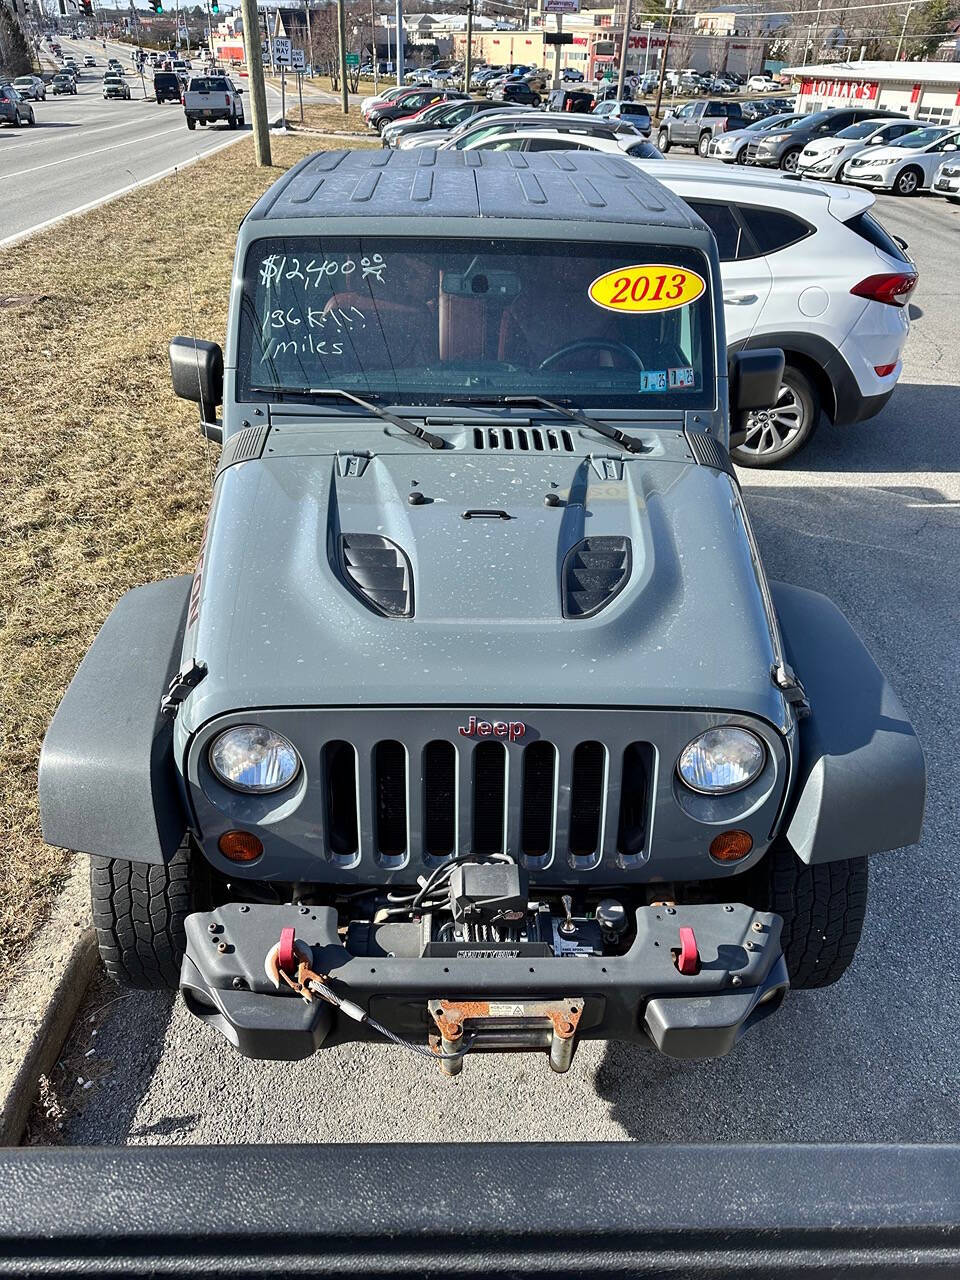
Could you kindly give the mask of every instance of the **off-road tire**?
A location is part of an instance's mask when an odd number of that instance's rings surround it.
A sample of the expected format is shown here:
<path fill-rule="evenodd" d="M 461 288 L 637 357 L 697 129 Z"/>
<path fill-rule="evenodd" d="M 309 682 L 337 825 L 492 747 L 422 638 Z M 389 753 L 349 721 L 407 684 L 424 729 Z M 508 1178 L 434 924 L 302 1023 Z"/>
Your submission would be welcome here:
<path fill-rule="evenodd" d="M 110 977 L 123 986 L 145 989 L 176 989 L 185 946 L 184 920 L 197 906 L 196 879 L 190 846 L 185 842 L 165 865 L 95 857 L 91 859 L 90 880 L 92 911 L 101 960 Z"/>
<path fill-rule="evenodd" d="M 760 904 L 763 909 L 775 912 L 783 918 L 781 944 L 793 988 L 810 989 L 831 985 L 841 977 L 851 963 L 860 938 L 867 903 L 868 873 L 866 858 L 856 858 L 809 866 L 802 862 L 785 843 L 774 844 L 759 869 L 763 879 Z"/>
<path fill-rule="evenodd" d="M 703 133 L 698 140 L 697 152 L 701 158 L 706 158 L 708 154 L 711 137 L 710 133 Z"/>

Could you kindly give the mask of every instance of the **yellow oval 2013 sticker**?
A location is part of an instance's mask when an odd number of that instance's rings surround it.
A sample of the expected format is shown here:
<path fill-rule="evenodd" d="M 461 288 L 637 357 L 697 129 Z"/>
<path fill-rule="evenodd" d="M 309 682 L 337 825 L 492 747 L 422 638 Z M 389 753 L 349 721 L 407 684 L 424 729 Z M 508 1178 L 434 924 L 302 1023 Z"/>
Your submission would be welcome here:
<path fill-rule="evenodd" d="M 668 310 L 687 305 L 701 296 L 706 288 L 705 280 L 692 270 L 661 264 L 627 266 L 605 273 L 593 281 L 589 288 L 589 298 L 597 305 L 609 310 L 631 312 L 654 312 Z"/>

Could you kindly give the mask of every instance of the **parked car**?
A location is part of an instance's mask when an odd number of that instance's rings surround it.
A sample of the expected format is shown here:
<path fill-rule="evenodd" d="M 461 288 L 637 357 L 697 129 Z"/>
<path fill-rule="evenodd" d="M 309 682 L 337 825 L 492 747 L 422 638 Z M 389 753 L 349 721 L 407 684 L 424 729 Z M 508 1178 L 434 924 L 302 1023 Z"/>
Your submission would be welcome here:
<path fill-rule="evenodd" d="M 706 156 L 712 139 L 723 132 L 743 128 L 744 120 L 738 103 L 715 99 L 688 103 L 675 111 L 670 111 L 663 117 L 658 131 L 657 142 L 661 152 L 666 153 L 673 146 L 685 146 L 695 148 L 701 156 Z"/>
<path fill-rule="evenodd" d="M 772 92 L 780 89 L 781 85 L 771 74 L 763 73 L 752 75 L 747 79 L 746 86 L 749 92 Z"/>
<path fill-rule="evenodd" d="M 901 113 L 878 111 L 874 106 L 856 108 L 835 108 L 806 115 L 799 120 L 781 129 L 761 134 L 757 141 L 749 143 L 747 155 L 748 163 L 760 166 L 777 167 L 787 172 L 795 172 L 802 150 L 814 140 L 834 136 L 843 129 L 867 119 L 902 119 Z"/>
<path fill-rule="evenodd" d="M 69 73 L 63 72 L 57 72 L 54 76 L 51 82 L 52 93 L 56 96 L 63 94 L 68 94 L 76 95 L 78 91 L 75 79 Z"/>
<path fill-rule="evenodd" d="M 374 104 L 390 102 L 411 91 L 408 86 L 398 86 L 394 85 L 388 87 L 377 94 L 364 97 L 360 103 L 360 111 L 366 120 Z"/>
<path fill-rule="evenodd" d="M 570 67 L 565 67 L 561 69 L 560 78 L 565 81 L 573 83 L 582 83 L 585 79 L 583 72 L 578 69 Z"/>
<path fill-rule="evenodd" d="M 376 103 L 371 107 L 367 120 L 369 126 L 379 132 L 389 123 L 398 119 L 411 117 L 432 104 L 445 101 L 463 101 L 467 96 L 457 91 L 434 89 L 412 89 L 392 101 Z"/>
<path fill-rule="evenodd" d="M 506 112 L 495 120 L 479 119 L 474 123 L 475 127 L 466 129 L 463 133 L 440 144 L 439 149 L 466 149 L 478 140 L 504 136 L 519 128 L 526 133 L 532 131 L 552 131 L 565 134 L 575 133 L 577 137 L 622 138 L 627 142 L 643 141 L 633 126 L 623 121 L 607 121 L 592 116 L 573 113 L 543 113 L 531 111 L 519 117 Z"/>
<path fill-rule="evenodd" d="M 46 86 L 43 80 L 39 77 L 31 75 L 17 77 L 13 82 L 13 86 L 21 97 L 37 101 L 44 101 L 46 97 Z"/>
<path fill-rule="evenodd" d="M 796 112 L 773 115 L 755 120 L 739 129 L 724 132 L 712 139 L 708 151 L 708 156 L 726 163 L 742 165 L 747 164 L 747 151 L 750 141 L 756 141 L 761 133 L 784 127 L 803 117 Z"/>
<path fill-rule="evenodd" d="M 960 201 L 960 158 L 951 156 L 947 159 L 942 161 L 935 173 L 930 185 L 931 192 L 945 196 L 947 200 L 953 203 Z"/>
<path fill-rule="evenodd" d="M 547 112 L 580 113 L 586 114 L 593 111 L 597 104 L 596 96 L 588 90 L 568 90 L 560 88 L 549 92 L 545 101 L 544 108 Z"/>
<path fill-rule="evenodd" d="M 902 354 L 910 329 L 907 303 L 918 278 L 912 260 L 875 217 L 873 196 L 849 187 L 827 186 L 774 172 L 667 161 L 655 167 L 657 179 L 683 198 L 715 233 L 720 257 L 728 347 L 731 352 L 742 347 L 778 346 L 785 352 L 786 367 L 776 406 L 751 416 L 742 438 L 733 440 L 732 456 L 741 466 L 772 467 L 795 455 L 811 441 L 822 413 L 838 427 L 874 418 L 892 396 L 902 371 Z"/>
<path fill-rule="evenodd" d="M 103 962 L 113 979 L 134 987 L 181 986 L 184 1009 L 246 1056 L 288 1061 L 379 1035 L 457 1071 L 484 1049 L 540 1051 L 558 1073 L 569 1069 L 578 1040 L 612 1038 L 687 1060 L 726 1053 L 780 1005 L 788 988 L 825 987 L 843 975 L 859 943 L 870 855 L 918 842 L 923 818 L 924 758 L 906 713 L 849 623 L 825 596 L 767 579 L 726 451 L 731 423 L 773 400 L 783 365 L 779 351 L 738 351 L 728 375 L 715 241 L 677 198 L 639 169 L 595 155 L 530 156 L 522 171 L 498 154 L 438 155 L 428 219 L 418 157 L 357 149 L 338 159 L 335 182 L 309 158 L 279 179 L 239 224 L 229 315 L 212 322 L 232 335 L 228 372 L 218 344 L 181 337 L 169 344 L 174 389 L 210 420 L 222 403 L 223 449 L 198 572 L 135 588 L 116 605 L 60 703 L 41 750 L 38 787 L 44 840 L 91 854 L 92 915 Z M 813 1001 L 794 1000 L 786 1046 L 762 1030 L 754 1054 L 728 1073 L 739 1079 L 825 1024 Z M 378 245 L 388 226 L 389 246 L 366 287 L 341 269 Z M 603 194 L 602 236 L 585 241 L 570 212 Z M 334 315 L 355 326 L 340 344 L 304 332 L 308 318 Z M 844 1009 L 861 988 L 829 1002 L 837 1033 L 873 1011 Z M 511 1058 L 486 1063 L 478 1089 L 509 1088 Z M 908 893 L 918 879 L 904 855 L 887 872 Z M 718 1169 L 717 1186 L 688 1193 L 732 1198 Z M 369 1054 L 344 1066 L 363 1082 Z M 403 498 L 415 468 L 419 501 Z M 278 340 L 276 317 L 294 319 Z"/>
<path fill-rule="evenodd" d="M 111 99 L 121 99 L 128 100 L 132 97 L 130 87 L 122 77 L 112 71 L 106 74 L 103 79 L 102 95 L 104 100 Z"/>
<path fill-rule="evenodd" d="M 797 172 L 803 177 L 825 180 L 842 179 L 845 166 L 850 159 L 871 147 L 885 145 L 907 134 L 917 130 L 917 122 L 908 117 L 896 120 L 870 118 L 849 126 L 831 137 L 815 139 L 802 151 L 797 163 Z"/>
<path fill-rule="evenodd" d="M 626 100 L 611 99 L 598 103 L 595 107 L 592 114 L 604 119 L 619 119 L 628 122 L 645 138 L 649 138 L 652 131 L 652 123 L 648 109 L 645 105 Z"/>
<path fill-rule="evenodd" d="M 541 105 L 542 99 L 540 93 L 532 88 L 525 80 L 509 78 L 507 80 L 490 90 L 487 96 L 492 100 L 523 104 L 537 107 Z"/>
<path fill-rule="evenodd" d="M 36 123 L 32 104 L 21 96 L 12 84 L 0 84 L 0 122 L 4 122 L 14 127 L 24 125 L 32 126 Z"/>
<path fill-rule="evenodd" d="M 198 76 L 191 79 L 183 99 L 184 111 L 188 129 L 194 130 L 198 124 L 204 126 L 220 121 L 225 122 L 230 129 L 243 128 L 245 123 L 241 92 L 233 82 L 226 77 L 212 77 Z"/>
<path fill-rule="evenodd" d="M 437 129 L 419 132 L 413 131 L 405 133 L 397 142 L 398 149 L 408 149 L 457 143 L 464 135 L 486 127 L 489 123 L 507 118 L 527 120 L 534 116 L 538 121 L 543 117 L 531 107 L 525 107 L 507 102 L 494 103 L 487 101 L 481 101 L 479 111 L 463 120 L 451 129 Z"/>
<path fill-rule="evenodd" d="M 776 114 L 781 113 L 784 109 L 775 105 L 774 100 L 750 99 L 740 101 L 741 111 L 747 123 Z"/>
<path fill-rule="evenodd" d="M 934 175 L 944 159 L 944 153 L 956 152 L 960 146 L 960 129 L 940 126 L 928 126 L 918 128 L 887 145 L 866 149 L 847 162 L 843 175 L 844 181 L 890 191 L 901 196 L 910 196 L 923 189 L 929 189 Z"/>
<path fill-rule="evenodd" d="M 381 133 L 381 138 L 385 146 L 398 146 L 403 140 L 427 133 L 440 138 L 448 136 L 455 127 L 489 110 L 490 103 L 475 99 L 471 100 L 436 103 L 413 116 L 385 125 Z"/>
<path fill-rule="evenodd" d="M 542 152 L 547 151 L 580 151 L 589 150 L 647 160 L 663 160 L 659 150 L 646 140 L 622 135 L 600 135 L 571 123 L 562 128 L 547 129 L 515 123 L 511 129 L 489 137 L 476 139 L 461 149 L 465 150 Z"/>

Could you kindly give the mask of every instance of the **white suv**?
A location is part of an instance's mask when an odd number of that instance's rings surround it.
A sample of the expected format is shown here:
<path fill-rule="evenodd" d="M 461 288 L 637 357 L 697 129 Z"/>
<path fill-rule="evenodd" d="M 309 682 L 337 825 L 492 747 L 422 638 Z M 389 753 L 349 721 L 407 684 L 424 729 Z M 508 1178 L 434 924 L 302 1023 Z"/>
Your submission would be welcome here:
<path fill-rule="evenodd" d="M 910 328 L 906 301 L 918 278 L 914 264 L 870 212 L 875 197 L 848 187 L 830 187 L 777 172 L 759 174 L 708 162 L 694 166 L 665 159 L 656 164 L 655 177 L 683 198 L 713 229 L 719 248 L 728 349 L 774 346 L 784 349 L 787 364 L 776 408 L 752 415 L 746 432 L 731 451 L 735 461 L 744 466 L 773 466 L 800 451 L 813 436 L 822 410 L 836 426 L 860 422 L 877 414 L 892 394 L 902 370 L 901 355 Z"/>

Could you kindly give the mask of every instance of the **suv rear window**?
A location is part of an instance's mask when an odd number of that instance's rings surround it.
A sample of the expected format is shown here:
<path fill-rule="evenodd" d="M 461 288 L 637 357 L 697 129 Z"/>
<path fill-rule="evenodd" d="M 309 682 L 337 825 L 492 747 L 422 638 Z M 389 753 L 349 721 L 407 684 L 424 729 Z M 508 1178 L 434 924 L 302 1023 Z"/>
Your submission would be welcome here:
<path fill-rule="evenodd" d="M 729 205 L 688 199 L 687 203 L 702 219 L 713 233 L 717 242 L 720 261 L 733 261 L 740 257 L 749 257 L 754 251 L 752 245 L 744 244 L 744 233 L 740 222 Z"/>
<path fill-rule="evenodd" d="M 909 262 L 909 258 L 877 219 L 867 212 L 863 212 L 846 221 L 844 225 L 866 240 L 879 250 L 898 261 Z"/>
<path fill-rule="evenodd" d="M 795 216 L 776 209 L 741 204 L 738 211 L 757 244 L 759 250 L 763 255 L 781 250 L 803 239 L 813 230 L 806 222 Z"/>

